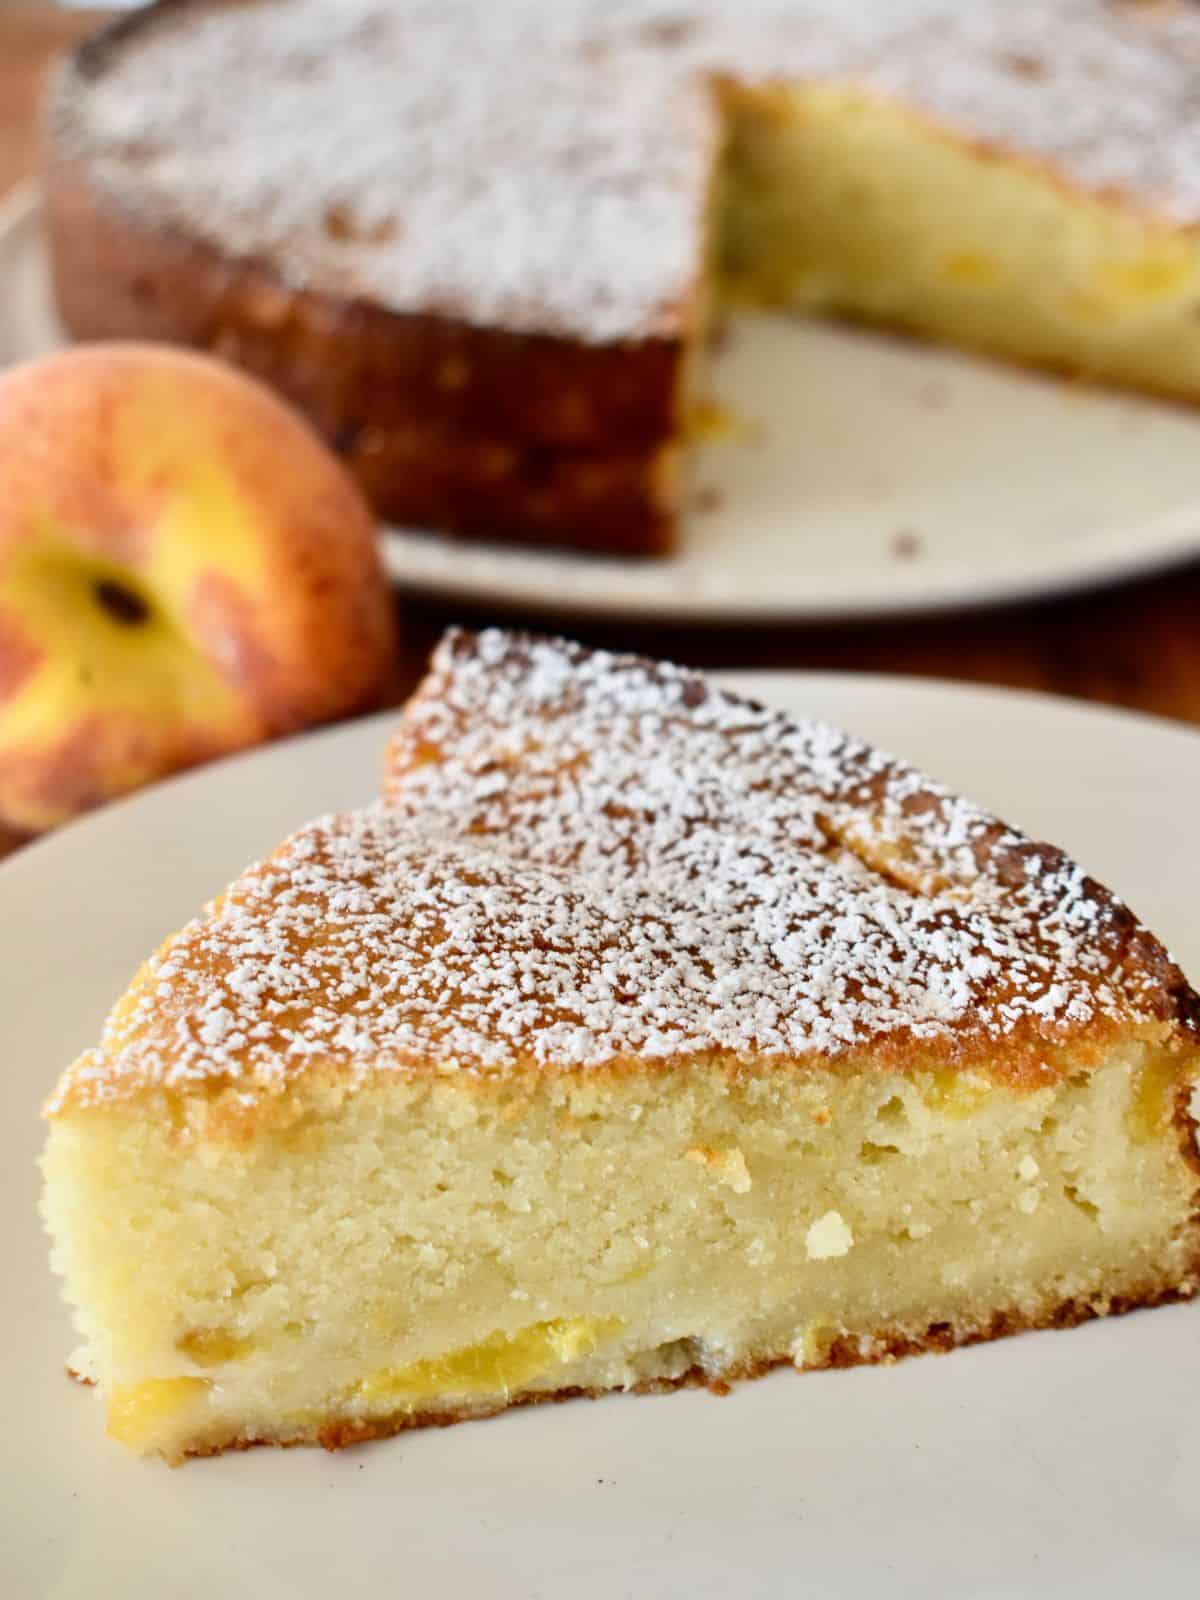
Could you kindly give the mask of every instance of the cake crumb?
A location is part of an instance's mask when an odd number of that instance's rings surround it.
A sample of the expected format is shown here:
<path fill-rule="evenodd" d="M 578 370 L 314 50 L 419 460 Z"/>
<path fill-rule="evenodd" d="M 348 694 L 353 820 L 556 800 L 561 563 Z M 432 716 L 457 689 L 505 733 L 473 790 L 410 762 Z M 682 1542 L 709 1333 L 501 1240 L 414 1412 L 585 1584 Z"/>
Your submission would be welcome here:
<path fill-rule="evenodd" d="M 912 559 L 918 556 L 922 550 L 922 543 L 921 536 L 913 530 L 900 530 L 893 537 L 891 546 L 893 554 L 900 559 Z"/>
<path fill-rule="evenodd" d="M 852 1231 L 839 1212 L 831 1209 L 809 1226 L 806 1236 L 806 1254 L 810 1260 L 822 1260 L 842 1257 L 848 1253 L 854 1242 Z"/>
<path fill-rule="evenodd" d="M 711 1170 L 719 1182 L 738 1194 L 748 1193 L 752 1187 L 752 1180 L 742 1151 L 736 1147 L 729 1150 L 719 1151 L 703 1145 L 689 1147 L 685 1154 L 688 1160 Z"/>

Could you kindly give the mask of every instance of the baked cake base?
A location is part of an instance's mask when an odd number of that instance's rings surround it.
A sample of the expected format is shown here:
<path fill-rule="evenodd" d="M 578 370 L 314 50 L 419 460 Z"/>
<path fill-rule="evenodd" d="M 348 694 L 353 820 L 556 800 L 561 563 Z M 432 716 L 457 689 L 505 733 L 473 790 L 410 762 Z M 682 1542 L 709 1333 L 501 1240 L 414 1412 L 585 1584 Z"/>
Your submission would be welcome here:
<path fill-rule="evenodd" d="M 866 1058 L 837 1070 L 740 1074 L 701 1060 L 667 1075 L 644 1071 L 498 1083 L 312 1082 L 249 1112 L 230 1094 L 184 1100 L 159 1092 L 135 1105 L 60 1111 L 45 1156 L 47 1214 L 56 1256 L 90 1348 L 75 1364 L 99 1376 L 115 1438 L 172 1460 L 255 1443 L 340 1444 L 552 1398 L 703 1383 L 719 1389 L 783 1363 L 804 1369 L 872 1362 L 1185 1297 L 1200 1283 L 1200 1175 L 1180 1159 L 1180 1141 L 1193 1137 L 1175 1058 L 1141 1037 L 1061 1058 L 1055 1083 L 1030 1089 L 1001 1086 L 986 1071 L 886 1070 Z"/>

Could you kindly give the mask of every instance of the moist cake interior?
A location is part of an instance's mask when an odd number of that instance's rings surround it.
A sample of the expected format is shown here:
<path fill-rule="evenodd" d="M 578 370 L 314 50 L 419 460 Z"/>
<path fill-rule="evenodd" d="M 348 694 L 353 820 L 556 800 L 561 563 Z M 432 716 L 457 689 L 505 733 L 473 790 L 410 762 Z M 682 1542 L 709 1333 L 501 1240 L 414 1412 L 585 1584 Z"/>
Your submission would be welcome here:
<path fill-rule="evenodd" d="M 88 1346 L 75 1365 L 104 1375 L 111 1434 L 136 1449 L 177 1457 L 244 1440 L 345 1442 L 416 1421 L 479 1415 L 540 1394 L 736 1378 L 780 1362 L 815 1368 L 951 1344 L 1154 1301 L 1196 1268 L 1196 1240 L 1182 1228 L 1197 1187 L 1170 1137 L 1175 1063 L 1136 1042 L 1118 1047 L 1074 1081 L 1015 1096 L 937 1068 L 890 1078 L 871 1070 L 772 1076 L 735 1084 L 703 1062 L 683 1065 L 669 1095 L 653 1075 L 489 1088 L 377 1083 L 354 1092 L 313 1086 L 295 1094 L 286 1119 L 249 1142 L 219 1131 L 220 1108 L 155 1098 L 137 1116 L 120 1107 L 56 1127 L 46 1161 L 57 1266 L 71 1287 Z M 205 1159 L 180 1166 L 179 1122 L 192 1123 Z"/>
<path fill-rule="evenodd" d="M 880 325 L 1023 363 L 1161 393 L 1200 396 L 1200 237 L 1104 199 L 1074 191 L 1034 162 L 1013 159 L 953 135 L 918 113 L 843 83 L 749 85 L 725 81 L 716 90 L 724 115 L 724 140 L 709 207 L 708 273 L 694 337 L 702 346 L 714 321 L 743 308 L 784 309 Z M 704 439 L 711 366 L 708 356 L 695 356 L 685 368 L 681 414 L 690 417 L 693 443 Z"/>
<path fill-rule="evenodd" d="M 1157 391 L 1195 392 L 1200 381 L 1200 240 L 1192 233 L 1071 189 L 1033 162 L 1005 157 L 950 134 L 922 116 L 848 85 L 725 86 L 726 140 L 713 216 L 718 293 L 728 304 L 783 306 L 874 322 L 1011 358 Z"/>

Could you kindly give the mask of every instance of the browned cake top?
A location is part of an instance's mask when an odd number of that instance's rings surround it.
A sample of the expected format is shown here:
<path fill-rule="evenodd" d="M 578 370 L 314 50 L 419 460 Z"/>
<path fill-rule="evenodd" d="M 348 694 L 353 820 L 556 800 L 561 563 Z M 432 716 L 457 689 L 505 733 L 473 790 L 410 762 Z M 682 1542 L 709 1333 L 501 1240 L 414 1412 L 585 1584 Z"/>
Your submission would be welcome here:
<path fill-rule="evenodd" d="M 1200 222 L 1200 127 L 1194 92 L 1200 61 L 1200 10 L 1189 3 L 1136 4 L 1129 0 L 692 0 L 241 0 L 164 4 L 80 52 L 58 87 L 53 122 L 57 152 L 84 158 L 93 177 L 123 205 L 240 256 L 270 261 L 292 283 L 340 295 L 364 295 L 389 308 L 598 342 L 676 333 L 700 267 L 711 174 L 722 135 L 713 74 L 754 82 L 777 77 L 851 82 L 919 109 L 969 139 L 1046 164 L 1067 182 L 1093 192 L 1118 189 L 1148 210 L 1185 225 Z"/>
<path fill-rule="evenodd" d="M 448 635 L 394 739 L 386 806 L 319 821 L 302 830 L 161 951 L 114 1014 L 101 1050 L 83 1058 L 64 1081 L 58 1104 L 121 1097 L 148 1085 L 230 1084 L 253 1101 L 309 1069 L 493 1074 L 570 1071 L 711 1057 L 740 1068 L 871 1055 L 898 1071 L 917 1059 L 981 1065 L 1003 1079 L 1035 1083 L 1055 1074 L 1055 1047 L 1133 1024 L 1190 1026 L 1194 998 L 1162 950 L 1127 911 L 1058 850 L 1032 842 L 915 771 L 838 730 L 740 700 L 675 667 L 491 631 Z"/>

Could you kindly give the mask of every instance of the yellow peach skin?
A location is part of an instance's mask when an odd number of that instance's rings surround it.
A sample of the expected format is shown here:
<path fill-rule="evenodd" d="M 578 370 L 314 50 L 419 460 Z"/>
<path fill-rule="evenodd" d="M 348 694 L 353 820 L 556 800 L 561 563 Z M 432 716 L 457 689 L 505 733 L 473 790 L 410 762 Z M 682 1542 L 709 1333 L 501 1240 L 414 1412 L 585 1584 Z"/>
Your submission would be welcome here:
<path fill-rule="evenodd" d="M 215 360 L 162 347 L 114 344 L 79 347 L 0 375 L 0 822 L 33 833 L 172 770 L 376 704 L 386 693 L 394 657 L 393 613 L 369 512 L 340 465 L 304 422 L 266 389 Z"/>

